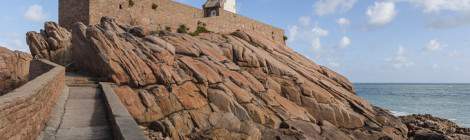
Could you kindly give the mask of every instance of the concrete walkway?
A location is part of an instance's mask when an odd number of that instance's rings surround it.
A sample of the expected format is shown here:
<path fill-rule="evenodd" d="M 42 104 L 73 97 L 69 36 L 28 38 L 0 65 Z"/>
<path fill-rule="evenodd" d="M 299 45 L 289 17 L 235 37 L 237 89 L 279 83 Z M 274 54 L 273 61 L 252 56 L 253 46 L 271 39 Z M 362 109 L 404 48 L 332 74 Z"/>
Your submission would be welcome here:
<path fill-rule="evenodd" d="M 99 87 L 95 82 L 81 79 L 79 80 L 76 79 L 81 77 L 69 76 L 67 78 L 67 84 L 69 88 L 68 93 L 63 95 L 67 97 L 61 97 L 62 105 L 60 100 L 45 130 L 39 139 L 50 140 L 108 140 L 113 139 L 111 126 L 107 118 L 107 113 L 101 89 Z"/>

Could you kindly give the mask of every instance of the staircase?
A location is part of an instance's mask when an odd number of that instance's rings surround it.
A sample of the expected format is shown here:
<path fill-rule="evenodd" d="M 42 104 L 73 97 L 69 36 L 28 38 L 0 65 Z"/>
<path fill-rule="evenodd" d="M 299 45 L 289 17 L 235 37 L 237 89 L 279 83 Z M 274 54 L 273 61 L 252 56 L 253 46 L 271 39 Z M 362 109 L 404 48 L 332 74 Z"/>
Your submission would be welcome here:
<path fill-rule="evenodd" d="M 112 128 L 107 116 L 105 102 L 103 98 L 103 94 L 98 84 L 95 79 L 73 74 L 67 74 L 66 82 L 69 90 L 61 98 L 50 120 L 47 125 L 47 127 L 43 133 L 38 139 L 49 140 L 106 140 L 113 139 L 112 132 Z"/>

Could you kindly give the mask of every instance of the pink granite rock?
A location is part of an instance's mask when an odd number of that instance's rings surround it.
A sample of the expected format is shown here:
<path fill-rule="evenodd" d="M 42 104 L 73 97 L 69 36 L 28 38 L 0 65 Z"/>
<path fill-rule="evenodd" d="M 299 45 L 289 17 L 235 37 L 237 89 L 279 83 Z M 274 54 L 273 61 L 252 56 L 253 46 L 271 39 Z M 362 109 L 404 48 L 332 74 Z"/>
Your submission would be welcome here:
<path fill-rule="evenodd" d="M 71 33 L 64 28 L 60 27 L 57 23 L 51 22 L 46 22 L 44 25 L 44 30 L 42 30 L 38 33 L 33 31 L 26 34 L 27 38 L 27 43 L 29 46 L 31 53 L 34 58 L 38 58 L 47 59 L 51 61 L 64 66 L 68 66 L 72 64 L 71 53 Z"/>
<path fill-rule="evenodd" d="M 0 46 L 0 95 L 4 94 L 13 89 L 28 81 L 29 75 L 29 68 L 31 59 L 31 55 L 22 52 L 16 51 L 11 51 L 7 49 Z"/>
<path fill-rule="evenodd" d="M 156 34 L 146 34 L 148 31 L 136 33 L 131 31 L 134 27 L 117 23 L 114 19 L 105 17 L 100 24 L 88 26 L 78 23 L 72 29 L 72 57 L 75 64 L 79 69 L 120 85 L 116 91 L 131 113 L 142 125 L 148 126 L 155 135 L 161 138 L 182 139 L 314 139 L 322 140 L 337 139 L 352 139 L 356 140 L 369 139 L 407 139 L 408 130 L 404 124 L 384 110 L 374 107 L 355 94 L 352 83 L 343 76 L 325 67 L 316 64 L 283 44 L 278 44 L 268 38 L 250 31 L 240 31 L 230 34 L 203 33 L 198 36 L 193 36 L 162 31 Z"/>

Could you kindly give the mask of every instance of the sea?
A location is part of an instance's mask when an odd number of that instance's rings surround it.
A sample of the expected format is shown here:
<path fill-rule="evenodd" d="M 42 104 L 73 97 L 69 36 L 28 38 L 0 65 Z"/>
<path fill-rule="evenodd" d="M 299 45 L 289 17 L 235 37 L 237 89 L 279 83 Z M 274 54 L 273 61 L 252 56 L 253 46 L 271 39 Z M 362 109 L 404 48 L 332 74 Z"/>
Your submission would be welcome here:
<path fill-rule="evenodd" d="M 413 114 L 431 114 L 431 115 L 447 119 L 457 123 L 462 127 L 470 128 L 470 84 L 420 84 L 392 83 L 394 84 L 386 83 L 375 83 L 371 84 L 367 83 L 356 83 L 355 86 L 356 93 L 367 100 L 372 104 L 376 106 L 390 110 L 395 116 L 399 116 Z"/>

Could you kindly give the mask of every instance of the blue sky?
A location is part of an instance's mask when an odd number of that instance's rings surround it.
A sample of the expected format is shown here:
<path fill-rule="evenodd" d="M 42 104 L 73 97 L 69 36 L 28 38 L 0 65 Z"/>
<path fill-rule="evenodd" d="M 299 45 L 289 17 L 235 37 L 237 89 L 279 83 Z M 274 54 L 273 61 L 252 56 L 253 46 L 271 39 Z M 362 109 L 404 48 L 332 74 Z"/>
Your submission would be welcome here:
<path fill-rule="evenodd" d="M 289 38 L 288 45 L 295 50 L 309 57 L 317 63 L 327 66 L 345 75 L 354 82 L 380 82 L 457 83 L 470 83 L 470 37 L 470 0 L 297 0 L 293 1 L 281 0 L 237 0 L 238 13 L 284 29 Z M 11 49 L 27 51 L 24 34 L 28 31 L 41 29 L 44 21 L 57 21 L 57 0 L 23 0 L 19 1 L 10 1 L 8 5 L 0 5 L 0 45 Z M 204 0 L 177 0 L 184 3 L 198 7 L 203 4 Z"/>

